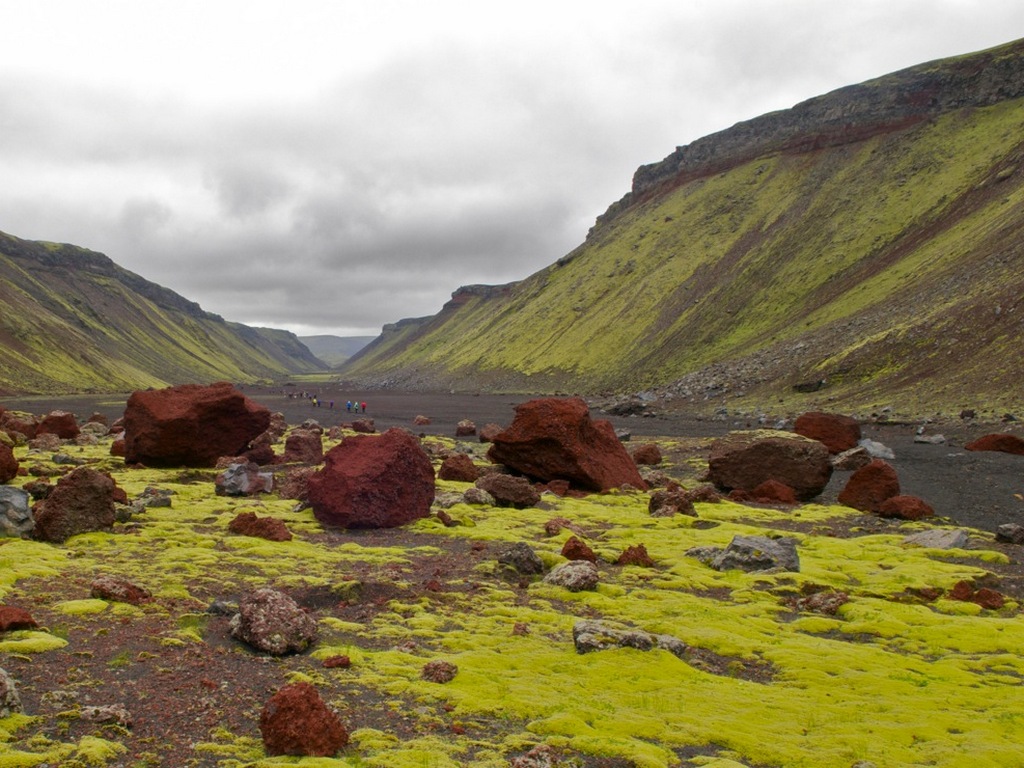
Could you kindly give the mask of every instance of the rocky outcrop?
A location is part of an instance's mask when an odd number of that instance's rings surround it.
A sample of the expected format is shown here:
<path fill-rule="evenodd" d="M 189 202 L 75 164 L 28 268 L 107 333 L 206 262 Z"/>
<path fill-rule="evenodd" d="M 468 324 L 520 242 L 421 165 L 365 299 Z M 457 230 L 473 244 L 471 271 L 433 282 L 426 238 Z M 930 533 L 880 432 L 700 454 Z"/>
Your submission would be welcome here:
<path fill-rule="evenodd" d="M 308 479 L 307 497 L 318 520 L 325 526 L 348 528 L 383 528 L 400 526 L 429 515 L 435 492 L 433 466 L 414 435 L 400 429 L 390 429 L 378 436 L 363 435 L 346 438 L 325 455 L 325 467 Z"/>
<path fill-rule="evenodd" d="M 727 491 L 735 489 L 751 492 L 766 481 L 775 480 L 792 488 L 797 499 L 805 501 L 819 495 L 828 483 L 832 473 L 828 450 L 821 442 L 786 432 L 766 430 L 762 431 L 737 431 L 715 441 L 710 450 L 708 478 L 717 487 Z"/>
<path fill-rule="evenodd" d="M 586 402 L 578 398 L 543 398 L 516 405 L 514 421 L 507 429 L 495 436 L 487 454 L 492 462 L 506 465 L 529 477 L 542 482 L 562 479 L 583 490 L 602 491 L 626 485 L 643 489 L 647 488 L 633 461 L 617 437 L 611 423 L 605 420 L 591 421 Z"/>
<path fill-rule="evenodd" d="M 125 412 L 125 462 L 161 467 L 213 467 L 221 456 L 238 456 L 247 450 L 250 443 L 270 426 L 270 410 L 252 401 L 229 383 L 222 382 L 211 385 L 184 385 L 158 390 L 135 391 L 128 400 Z"/>

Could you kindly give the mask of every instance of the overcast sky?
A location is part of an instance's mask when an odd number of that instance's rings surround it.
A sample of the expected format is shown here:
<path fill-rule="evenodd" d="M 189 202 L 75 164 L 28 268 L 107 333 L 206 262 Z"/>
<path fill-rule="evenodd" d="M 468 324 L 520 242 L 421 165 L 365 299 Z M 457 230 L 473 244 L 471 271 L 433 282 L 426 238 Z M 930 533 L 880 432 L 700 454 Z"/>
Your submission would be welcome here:
<path fill-rule="evenodd" d="M 633 171 L 708 133 L 823 93 L 925 61 L 976 51 L 1024 36 L 1024 2 L 1016 0 L 681 0 L 499 2 L 260 0 L 0 0 L 0 230 L 18 237 L 72 243 L 105 253 L 122 266 L 175 291 L 230 320 L 311 334 L 376 335 L 384 323 L 435 313 L 459 285 L 518 280 L 553 262 L 582 242 L 596 217 L 629 189 Z"/>

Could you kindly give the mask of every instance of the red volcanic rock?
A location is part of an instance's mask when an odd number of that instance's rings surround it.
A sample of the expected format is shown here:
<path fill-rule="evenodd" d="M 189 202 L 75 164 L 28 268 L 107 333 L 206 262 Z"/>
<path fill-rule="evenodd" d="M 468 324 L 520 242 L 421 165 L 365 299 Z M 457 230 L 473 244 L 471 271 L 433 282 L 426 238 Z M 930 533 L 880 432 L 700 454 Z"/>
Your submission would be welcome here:
<path fill-rule="evenodd" d="M 284 454 L 280 461 L 284 463 L 318 464 L 323 461 L 323 446 L 321 433 L 311 430 L 295 429 L 286 437 Z"/>
<path fill-rule="evenodd" d="M 474 482 L 480 477 L 480 471 L 466 453 L 456 453 L 443 461 L 438 471 L 438 479 L 465 482 Z"/>
<path fill-rule="evenodd" d="M 318 471 L 316 467 L 300 467 L 289 470 L 278 482 L 278 496 L 283 499 L 292 499 L 306 501 L 308 493 L 308 480 Z"/>
<path fill-rule="evenodd" d="M 38 624 L 29 612 L 17 607 L 4 605 L 0 605 L 0 633 L 18 630 L 26 630 L 38 628 Z"/>
<path fill-rule="evenodd" d="M 91 597 L 118 602 L 123 602 L 136 605 L 148 600 L 151 596 L 150 592 L 144 588 L 126 579 L 109 575 L 102 575 L 94 579 L 90 587 Z"/>
<path fill-rule="evenodd" d="M 760 503 L 777 503 L 790 505 L 798 503 L 794 489 L 784 483 L 774 479 L 770 479 L 758 485 L 758 486 L 751 491 L 751 495 Z"/>
<path fill-rule="evenodd" d="M 13 451 L 9 446 L 4 443 L 0 442 L 0 484 L 6 483 L 18 475 L 19 463 L 14 455 Z"/>
<path fill-rule="evenodd" d="M 533 506 L 540 501 L 540 495 L 527 478 L 513 476 L 502 473 L 491 473 L 481 476 L 475 483 L 476 487 L 488 492 L 494 498 L 496 506 L 503 507 L 511 507 L 520 509 Z"/>
<path fill-rule="evenodd" d="M 460 420 L 456 426 L 455 437 L 467 437 L 476 435 L 476 424 L 470 420 Z"/>
<path fill-rule="evenodd" d="M 244 512 L 237 515 L 229 524 L 228 529 L 231 533 L 261 538 L 271 541 L 290 541 L 292 536 L 282 520 L 271 517 L 258 518 L 254 512 Z"/>
<path fill-rule="evenodd" d="M 617 437 L 611 423 L 605 420 L 591 421 L 587 404 L 580 398 L 543 398 L 517 405 L 515 419 L 507 429 L 495 436 L 487 455 L 492 462 L 506 465 L 527 476 L 544 482 L 555 479 L 565 479 L 581 489 L 599 491 L 627 485 L 642 489 L 647 487 L 631 457 Z"/>
<path fill-rule="evenodd" d="M 787 432 L 766 430 L 762 431 L 735 431 L 717 440 L 711 445 L 708 478 L 717 487 L 727 492 L 735 489 L 750 492 L 766 481 L 776 480 L 792 488 L 798 500 L 805 501 L 819 495 L 828 483 L 832 473 L 828 450 L 821 442 Z"/>
<path fill-rule="evenodd" d="M 115 520 L 114 497 L 115 484 L 110 476 L 87 467 L 80 467 L 60 479 L 46 499 L 37 503 L 33 510 L 35 519 L 34 538 L 54 543 L 61 543 L 71 536 L 85 532 L 111 529 Z"/>
<path fill-rule="evenodd" d="M 110 455 L 114 457 L 125 457 L 126 443 L 122 433 L 111 442 Z"/>
<path fill-rule="evenodd" d="M 177 466 L 213 467 L 220 456 L 237 456 L 244 453 L 251 442 L 267 429 L 270 423 L 270 410 L 249 399 L 226 381 L 206 386 L 189 384 L 158 390 L 135 391 L 129 398 L 125 412 L 126 463 L 168 467 Z"/>
<path fill-rule="evenodd" d="M 291 653 L 301 653 L 317 640 L 318 626 L 315 618 L 301 609 L 294 600 L 282 592 L 268 588 L 261 588 L 243 596 L 239 601 L 238 613 L 233 616 L 229 625 L 231 636 L 263 652 L 279 656 Z"/>
<path fill-rule="evenodd" d="M 661 463 L 663 457 L 657 445 L 652 443 L 645 443 L 637 446 L 632 453 L 632 458 L 637 465 L 642 465 L 655 466 Z"/>
<path fill-rule="evenodd" d="M 891 465 L 880 459 L 875 459 L 852 474 L 837 498 L 839 503 L 864 511 L 876 512 L 886 500 L 900 494 L 900 487 L 898 475 Z"/>
<path fill-rule="evenodd" d="M 435 476 L 430 460 L 414 436 L 402 429 L 390 429 L 378 436 L 359 436 L 346 438 L 326 454 L 324 468 L 309 478 L 307 496 L 316 517 L 323 525 L 350 528 L 375 528 L 396 527 L 429 515 L 435 492 Z"/>
<path fill-rule="evenodd" d="M 585 560 L 596 564 L 597 559 L 596 555 L 592 549 L 584 542 L 576 536 L 571 536 L 565 543 L 561 551 L 562 556 L 570 560 Z"/>
<path fill-rule="evenodd" d="M 908 495 L 896 495 L 887 499 L 880 504 L 877 513 L 883 517 L 910 520 L 917 520 L 927 517 L 935 516 L 934 509 L 919 497 Z"/>
<path fill-rule="evenodd" d="M 479 431 L 479 441 L 482 443 L 489 443 L 493 442 L 494 438 L 503 431 L 503 427 L 501 425 L 494 423 L 486 423 Z"/>
<path fill-rule="evenodd" d="M 997 451 L 1020 455 L 1024 455 L 1024 439 L 1010 433 L 993 433 L 982 437 L 964 446 L 966 450 L 975 451 Z"/>
<path fill-rule="evenodd" d="M 52 434 L 63 440 L 73 439 L 79 435 L 80 429 L 74 414 L 66 411 L 56 410 L 46 415 L 40 422 L 35 435 Z"/>
<path fill-rule="evenodd" d="M 975 592 L 971 599 L 971 601 L 986 609 L 997 610 L 1003 607 L 1005 603 L 1005 596 L 998 592 L 989 588 L 983 587 Z"/>
<path fill-rule="evenodd" d="M 39 421 L 34 415 L 12 411 L 5 411 L 0 418 L 0 429 L 9 432 L 15 432 L 25 436 L 25 438 L 30 439 L 34 438 L 37 432 Z"/>
<path fill-rule="evenodd" d="M 669 517 L 677 513 L 689 516 L 696 517 L 697 513 L 693 502 L 687 493 L 678 487 L 674 489 L 659 490 L 652 493 L 648 504 L 648 512 L 654 517 Z"/>
<path fill-rule="evenodd" d="M 260 715 L 259 726 L 266 752 L 272 756 L 283 755 L 331 757 L 348 743 L 349 734 L 336 714 L 328 708 L 313 685 L 303 682 L 286 685 L 267 701 Z"/>
<path fill-rule="evenodd" d="M 454 679 L 458 671 L 458 667 L 453 663 L 443 660 L 433 660 L 425 664 L 421 671 L 421 677 L 426 680 L 437 683 L 447 683 Z"/>
<path fill-rule="evenodd" d="M 103 414 L 98 412 L 94 412 L 86 421 L 86 423 L 93 423 L 100 424 L 105 426 L 109 426 L 109 420 L 107 416 Z"/>
<path fill-rule="evenodd" d="M 861 436 L 860 424 L 853 418 L 841 415 L 818 412 L 809 412 L 801 415 L 794 424 L 793 430 L 798 434 L 824 443 L 831 454 L 838 454 L 857 446 Z"/>
<path fill-rule="evenodd" d="M 616 561 L 617 565 L 633 565 L 643 567 L 654 567 L 655 563 L 647 551 L 645 545 L 641 543 L 637 545 L 632 545 L 622 552 Z"/>
<path fill-rule="evenodd" d="M 362 419 L 357 419 L 352 422 L 352 430 L 359 433 L 370 434 L 374 434 L 376 431 L 374 421 L 373 419 L 366 418 Z"/>
<path fill-rule="evenodd" d="M 336 668 L 347 669 L 351 667 L 351 660 L 349 656 L 344 654 L 340 655 L 331 656 L 323 660 L 322 664 L 324 668 Z"/>

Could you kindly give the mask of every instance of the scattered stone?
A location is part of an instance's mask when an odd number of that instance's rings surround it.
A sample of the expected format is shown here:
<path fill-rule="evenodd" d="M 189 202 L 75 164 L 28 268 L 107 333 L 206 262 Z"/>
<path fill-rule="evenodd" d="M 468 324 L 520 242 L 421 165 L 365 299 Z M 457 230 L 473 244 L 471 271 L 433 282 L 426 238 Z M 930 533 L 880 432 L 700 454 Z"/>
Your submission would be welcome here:
<path fill-rule="evenodd" d="M 62 477 L 47 498 L 37 503 L 33 511 L 35 522 L 33 535 L 36 539 L 53 543 L 62 543 L 73 535 L 93 531 L 111 530 L 115 521 L 114 492 L 115 484 L 110 476 L 87 467 L 81 467 Z"/>
<path fill-rule="evenodd" d="M 123 433 L 111 442 L 110 453 L 111 457 L 124 457 L 126 452 L 126 442 Z"/>
<path fill-rule="evenodd" d="M 23 609 L 12 606 L 4 605 L 0 605 L 0 633 L 11 631 L 35 629 L 38 628 L 38 624 L 29 612 Z"/>
<path fill-rule="evenodd" d="M 95 578 L 90 587 L 90 594 L 94 598 L 137 605 L 151 599 L 151 593 L 146 589 L 124 578 L 104 574 Z"/>
<path fill-rule="evenodd" d="M 571 536 L 564 544 L 560 554 L 570 561 L 585 560 L 594 563 L 597 561 L 597 557 L 592 548 L 576 536 Z"/>
<path fill-rule="evenodd" d="M 859 445 L 834 456 L 831 460 L 834 469 L 841 471 L 854 471 L 870 463 L 872 458 L 865 447 Z"/>
<path fill-rule="evenodd" d="M 413 424 L 417 426 L 426 426 L 431 424 L 432 422 L 430 418 L 426 416 L 421 415 L 417 415 L 413 420 Z"/>
<path fill-rule="evenodd" d="M 351 667 L 351 658 L 347 655 L 335 655 L 324 659 L 322 663 L 323 667 L 331 669 L 334 668 L 347 669 Z"/>
<path fill-rule="evenodd" d="M 476 480 L 475 486 L 489 493 L 494 499 L 496 505 L 502 507 L 511 507 L 519 509 L 535 506 L 540 500 L 540 495 L 527 478 L 514 476 L 501 473 L 485 474 Z"/>
<path fill-rule="evenodd" d="M 285 685 L 267 701 L 260 715 L 259 726 L 265 751 L 272 756 L 284 755 L 320 757 L 332 757 L 349 742 L 349 734 L 337 715 L 325 704 L 314 686 L 306 681 Z"/>
<path fill-rule="evenodd" d="M 773 479 L 792 487 L 798 500 L 805 501 L 821 494 L 833 473 L 828 451 L 822 442 L 791 433 L 769 430 L 734 431 L 714 442 L 710 452 L 708 478 L 715 486 L 726 491 L 738 489 L 750 492 L 765 481 Z"/>
<path fill-rule="evenodd" d="M 859 442 L 859 446 L 864 448 L 872 458 L 887 460 L 893 460 L 896 458 L 893 450 L 881 443 L 870 439 L 865 438 Z"/>
<path fill-rule="evenodd" d="M 566 588 L 572 592 L 594 590 L 599 582 L 599 574 L 597 568 L 592 562 L 585 560 L 576 560 L 561 564 L 550 571 L 544 578 L 543 582 Z"/>
<path fill-rule="evenodd" d="M 66 411 L 56 410 L 46 415 L 40 422 L 36 431 L 36 437 L 45 434 L 52 434 L 61 440 L 72 440 L 79 435 L 80 429 L 74 414 Z"/>
<path fill-rule="evenodd" d="M 914 443 L 939 445 L 946 443 L 946 437 L 941 434 L 927 435 L 923 434 L 916 434 L 914 438 Z"/>
<path fill-rule="evenodd" d="M 493 495 L 482 488 L 476 487 L 472 487 L 466 489 L 462 495 L 463 502 L 469 504 L 478 505 L 493 506 L 497 505 L 497 501 Z"/>
<path fill-rule="evenodd" d="M 994 433 L 979 438 L 965 445 L 965 450 L 974 451 L 996 451 L 1019 455 L 1024 455 L 1024 439 L 1016 435 L 1007 433 Z"/>
<path fill-rule="evenodd" d="M 775 479 L 769 479 L 759 485 L 751 491 L 751 494 L 758 503 L 773 504 L 793 505 L 797 504 L 796 492 L 789 486 Z"/>
<path fill-rule="evenodd" d="M 1020 545 L 1024 545 L 1024 525 L 1012 523 L 998 525 L 996 532 L 996 537 L 998 541 Z"/>
<path fill-rule="evenodd" d="M 44 452 L 50 452 L 57 451 L 62 445 L 62 441 L 60 437 L 53 433 L 38 434 L 35 438 L 28 440 L 28 447 L 32 450 Z"/>
<path fill-rule="evenodd" d="M 308 481 L 319 469 L 318 467 L 298 467 L 287 470 L 282 478 L 278 479 L 278 496 L 283 499 L 306 501 L 308 493 Z"/>
<path fill-rule="evenodd" d="M 11 486 L 0 486 L 0 538 L 22 538 L 31 535 L 35 525 L 35 521 L 29 505 L 29 493 L 24 489 Z"/>
<path fill-rule="evenodd" d="M 14 455 L 13 450 L 5 443 L 0 442 L 0 484 L 5 484 L 17 476 L 19 468 L 19 463 Z"/>
<path fill-rule="evenodd" d="M 258 650 L 274 655 L 304 652 L 318 637 L 318 628 L 316 620 L 300 608 L 288 595 L 270 588 L 261 588 L 244 596 L 239 602 L 239 612 L 230 620 L 230 635 Z"/>
<path fill-rule="evenodd" d="M 501 550 L 497 557 L 498 562 L 512 568 L 518 573 L 524 575 L 536 575 L 544 572 L 543 561 L 529 545 L 524 542 L 517 542 Z"/>
<path fill-rule="evenodd" d="M 4 669 L 0 668 L 0 719 L 8 717 L 15 714 L 19 714 L 23 712 L 22 704 L 13 679 Z"/>
<path fill-rule="evenodd" d="M 551 747 L 545 744 L 541 744 L 534 747 L 528 752 L 523 755 L 510 758 L 509 768 L 557 768 L 561 762 L 557 752 Z"/>
<path fill-rule="evenodd" d="M 358 433 L 369 434 L 376 434 L 375 421 L 370 418 L 361 418 L 353 421 L 352 426 L 352 430 Z"/>
<path fill-rule="evenodd" d="M 421 677 L 427 681 L 442 684 L 447 683 L 454 679 L 458 671 L 458 667 L 454 664 L 450 662 L 442 660 L 432 660 L 424 665 L 421 672 Z"/>
<path fill-rule="evenodd" d="M 492 462 L 506 465 L 531 478 L 544 482 L 556 479 L 563 479 L 584 490 L 602 491 L 625 486 L 646 489 L 646 485 L 622 443 L 618 439 L 610 422 L 603 420 L 591 421 L 587 403 L 579 398 L 543 398 L 529 401 L 515 407 L 515 419 L 508 428 L 495 436 L 487 455 Z"/>
<path fill-rule="evenodd" d="M 283 521 L 277 518 L 271 517 L 258 518 L 254 512 L 241 512 L 228 524 L 228 530 L 233 534 L 255 537 L 277 542 L 290 541 L 293 537 Z"/>
<path fill-rule="evenodd" d="M 961 580 L 954 585 L 948 595 L 950 599 L 966 602 L 972 602 L 986 609 L 993 610 L 1001 609 L 1005 605 L 1006 597 L 995 590 L 985 587 L 975 589 L 974 584 L 966 580 Z"/>
<path fill-rule="evenodd" d="M 131 729 L 133 721 L 132 715 L 123 704 L 111 704 L 113 705 L 87 706 L 81 708 L 80 716 L 83 720 L 100 724 L 112 724 Z"/>
<path fill-rule="evenodd" d="M 401 429 L 392 428 L 380 435 L 347 437 L 325 455 L 325 467 L 308 479 L 308 498 L 317 519 L 325 526 L 348 528 L 384 528 L 400 526 L 430 515 L 435 493 L 435 477 L 431 461 L 413 435 Z"/>
<path fill-rule="evenodd" d="M 775 539 L 756 535 L 752 536 L 736 535 L 726 548 L 714 556 L 710 564 L 712 568 L 721 571 L 737 569 L 747 572 L 760 571 L 776 569 L 795 572 L 800 570 L 796 539 L 785 537 Z"/>
<path fill-rule="evenodd" d="M 313 430 L 295 429 L 286 437 L 284 454 L 280 459 L 280 463 L 320 464 L 323 460 L 323 445 L 321 433 Z"/>
<path fill-rule="evenodd" d="M 456 426 L 455 435 L 457 437 L 468 437 L 477 435 L 477 431 L 475 423 L 467 419 L 459 421 Z"/>
<path fill-rule="evenodd" d="M 0 427 L 10 435 L 21 434 L 25 440 L 29 440 L 35 437 L 38 430 L 39 420 L 35 415 L 22 412 L 10 411 L 5 411 L 0 418 Z"/>
<path fill-rule="evenodd" d="M 642 544 L 632 545 L 622 552 L 615 563 L 620 566 L 631 565 L 642 567 L 654 567 L 655 563 L 647 551 L 645 545 L 641 543 Z"/>
<path fill-rule="evenodd" d="M 861 438 L 861 428 L 858 421 L 848 416 L 819 412 L 807 412 L 798 417 L 793 426 L 793 430 L 799 435 L 822 442 L 831 454 L 839 454 L 856 446 Z"/>
<path fill-rule="evenodd" d="M 259 466 L 255 462 L 231 463 L 227 468 L 215 477 L 215 493 L 219 496 L 247 496 L 271 492 L 273 488 L 273 474 L 268 472 L 261 472 Z"/>
<path fill-rule="evenodd" d="M 909 495 L 898 495 L 889 498 L 882 502 L 877 511 L 880 516 L 888 518 L 895 518 L 907 520 L 918 520 L 935 515 L 934 509 L 926 502 L 918 497 Z"/>
<path fill-rule="evenodd" d="M 656 466 L 662 462 L 663 458 L 659 447 L 653 443 L 644 443 L 637 446 L 632 452 L 632 458 L 637 465 Z"/>
<path fill-rule="evenodd" d="M 237 456 L 245 452 L 251 442 L 267 429 L 270 423 L 270 411 L 246 397 L 229 383 L 222 382 L 206 386 L 188 384 L 157 390 L 136 391 L 129 397 L 124 415 L 125 427 L 125 463 L 162 467 L 213 467 L 220 456 Z"/>
<path fill-rule="evenodd" d="M 479 441 L 482 443 L 491 443 L 497 435 L 501 433 L 504 429 L 501 425 L 493 423 L 486 423 L 479 431 Z"/>
<path fill-rule="evenodd" d="M 628 647 L 643 651 L 649 651 L 656 648 L 666 650 L 680 658 L 685 658 L 688 647 L 684 642 L 670 635 L 648 633 L 642 630 L 622 628 L 605 621 L 589 620 L 577 620 L 573 627 L 573 638 L 576 651 L 581 654 L 623 647 Z"/>
<path fill-rule="evenodd" d="M 654 517 L 670 517 L 676 514 L 681 514 L 697 518 L 697 513 L 693 502 L 688 494 L 680 488 L 667 490 L 661 490 L 652 492 L 648 505 L 649 514 Z"/>
<path fill-rule="evenodd" d="M 882 459 L 873 459 L 871 462 L 853 473 L 837 497 L 838 503 L 863 511 L 878 512 L 883 502 L 892 497 L 900 495 L 900 485 L 897 473 L 893 467 Z"/>
<path fill-rule="evenodd" d="M 442 461 L 438 471 L 438 479 L 462 482 L 474 482 L 480 477 L 480 471 L 466 453 L 456 453 Z"/>
<path fill-rule="evenodd" d="M 839 608 L 851 600 L 846 592 L 826 590 L 796 599 L 794 607 L 799 611 L 807 611 L 831 615 L 836 615 Z"/>
<path fill-rule="evenodd" d="M 967 531 L 963 529 L 947 529 L 933 528 L 906 536 L 901 543 L 905 546 L 915 546 L 936 549 L 961 549 L 965 547 L 970 539 Z"/>

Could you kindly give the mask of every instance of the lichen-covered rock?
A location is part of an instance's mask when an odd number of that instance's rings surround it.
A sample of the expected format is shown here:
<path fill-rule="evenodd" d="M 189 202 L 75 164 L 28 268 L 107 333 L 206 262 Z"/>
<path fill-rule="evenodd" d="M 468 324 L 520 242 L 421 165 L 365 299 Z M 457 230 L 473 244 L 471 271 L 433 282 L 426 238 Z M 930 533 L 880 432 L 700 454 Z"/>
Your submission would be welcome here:
<path fill-rule="evenodd" d="M 16 688 L 14 680 L 4 669 L 0 668 L 0 718 L 5 718 L 15 714 L 20 714 L 23 710 L 19 695 Z"/>
<path fill-rule="evenodd" d="M 564 563 L 554 568 L 544 577 L 543 582 L 562 587 L 573 592 L 594 590 L 599 582 L 599 573 L 597 568 L 592 562 L 585 560 L 577 560 Z"/>
<path fill-rule="evenodd" d="M 151 593 L 143 587 L 127 579 L 105 574 L 95 578 L 91 584 L 90 591 L 92 597 L 111 601 L 127 603 L 137 605 L 151 598 Z"/>
<path fill-rule="evenodd" d="M 221 456 L 239 456 L 247 450 L 251 442 L 267 429 L 270 423 L 270 410 L 246 397 L 228 382 L 221 382 L 206 386 L 189 384 L 157 390 L 136 391 L 129 397 L 124 415 L 125 431 L 125 463 L 164 467 L 213 467 Z"/>
<path fill-rule="evenodd" d="M 494 437 L 487 455 L 492 462 L 509 466 L 516 471 L 541 482 L 562 479 L 583 490 L 602 491 L 628 485 L 642 490 L 647 487 L 635 464 L 618 438 L 610 422 L 603 420 L 591 420 L 586 402 L 579 398 L 543 398 L 516 405 L 514 421 L 508 428 Z"/>
<path fill-rule="evenodd" d="M 904 546 L 911 546 L 938 549 L 958 549 L 963 548 L 969 543 L 969 533 L 963 529 L 950 529 L 932 528 L 906 536 L 902 541 Z"/>
<path fill-rule="evenodd" d="M 861 428 L 858 420 L 843 415 L 820 412 L 807 412 L 797 418 L 793 427 L 793 431 L 802 436 L 822 442 L 831 454 L 838 454 L 857 446 L 858 442 L 861 438 Z"/>
<path fill-rule="evenodd" d="M 110 476 L 88 467 L 79 467 L 60 479 L 46 499 L 37 503 L 34 509 L 35 526 L 32 535 L 37 539 L 54 543 L 62 543 L 73 535 L 93 531 L 111 530 L 115 521 L 115 484 Z"/>
<path fill-rule="evenodd" d="M 502 507 L 510 507 L 521 509 L 534 506 L 540 501 L 540 495 L 527 478 L 514 476 L 501 473 L 491 473 L 482 476 L 475 482 L 475 486 L 485 491 L 492 496 L 496 505 Z"/>
<path fill-rule="evenodd" d="M 720 571 L 736 569 L 748 572 L 776 569 L 797 572 L 800 568 L 795 539 L 785 537 L 774 539 L 763 536 L 752 536 L 736 535 L 726 548 L 717 554 L 710 562 L 711 567 Z"/>
<path fill-rule="evenodd" d="M 576 622 L 573 627 L 573 638 L 576 651 L 581 654 L 623 647 L 628 647 L 643 651 L 649 651 L 657 648 L 669 651 L 680 658 L 685 657 L 688 646 L 682 641 L 672 636 L 663 634 L 654 634 L 641 630 L 616 626 L 606 621 L 584 619 Z"/>
<path fill-rule="evenodd" d="M 248 594 L 240 599 L 237 613 L 230 622 L 231 636 L 258 650 L 274 655 L 304 652 L 318 638 L 318 628 L 316 620 L 298 606 L 292 598 L 274 589 L 262 588 Z"/>
<path fill-rule="evenodd" d="M 384 528 L 400 526 L 430 515 L 435 493 L 435 478 L 432 464 L 415 436 L 403 430 L 393 428 L 377 436 L 359 436 L 346 438 L 325 455 L 325 467 L 309 478 L 307 497 L 318 520 L 325 526 L 349 528 Z"/>
<path fill-rule="evenodd" d="M 712 443 L 709 459 L 708 480 L 727 492 L 736 489 L 750 492 L 767 480 L 776 480 L 792 487 L 799 500 L 806 501 L 820 494 L 827 485 L 833 471 L 828 450 L 822 442 L 791 433 L 770 430 L 734 431 Z"/>
<path fill-rule="evenodd" d="M 35 521 L 29 505 L 29 493 L 24 489 L 11 486 L 0 486 L 0 538 L 20 538 L 29 536 L 32 532 L 35 525 Z"/>
<path fill-rule="evenodd" d="M 283 755 L 321 757 L 331 757 L 348 743 L 349 735 L 337 715 L 325 704 L 314 686 L 306 682 L 299 682 L 284 686 L 267 701 L 260 715 L 259 726 L 265 750 L 271 756 Z"/>
<path fill-rule="evenodd" d="M 883 459 L 873 459 L 871 462 L 853 473 L 837 497 L 838 503 L 864 511 L 877 512 L 886 500 L 900 494 L 900 485 L 898 476 L 894 468 Z"/>

